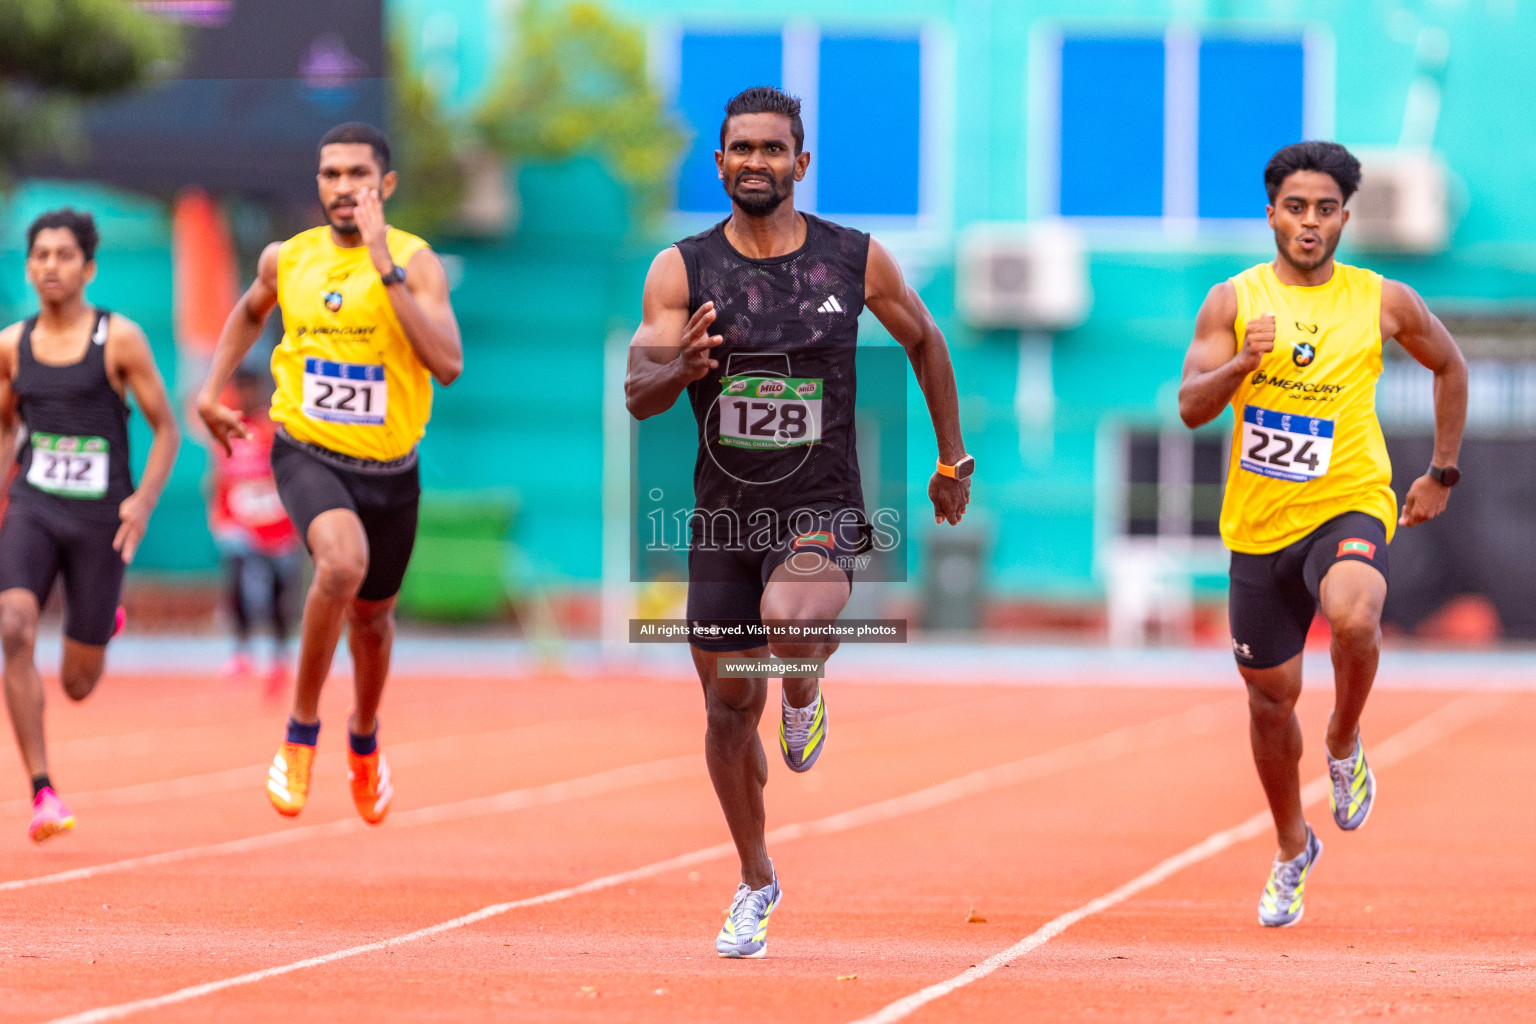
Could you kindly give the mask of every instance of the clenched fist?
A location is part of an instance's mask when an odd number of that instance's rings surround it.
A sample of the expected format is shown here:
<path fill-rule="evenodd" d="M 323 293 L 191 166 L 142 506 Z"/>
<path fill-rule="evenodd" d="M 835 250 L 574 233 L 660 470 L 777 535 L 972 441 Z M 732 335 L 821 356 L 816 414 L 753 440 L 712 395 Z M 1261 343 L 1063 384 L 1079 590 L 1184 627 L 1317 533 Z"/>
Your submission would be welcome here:
<path fill-rule="evenodd" d="M 1248 320 L 1245 329 L 1243 346 L 1235 358 L 1247 373 L 1257 369 L 1266 354 L 1274 349 L 1276 338 L 1276 323 L 1274 314 L 1270 313 Z"/>

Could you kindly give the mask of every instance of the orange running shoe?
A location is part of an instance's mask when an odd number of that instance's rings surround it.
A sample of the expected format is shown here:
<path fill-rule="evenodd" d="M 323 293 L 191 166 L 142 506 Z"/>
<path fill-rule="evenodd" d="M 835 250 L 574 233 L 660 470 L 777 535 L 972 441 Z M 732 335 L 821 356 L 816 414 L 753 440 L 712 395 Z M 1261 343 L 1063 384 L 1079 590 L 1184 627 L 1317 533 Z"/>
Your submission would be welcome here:
<path fill-rule="evenodd" d="M 270 768 L 267 789 L 270 802 L 280 814 L 292 817 L 298 815 L 306 802 L 315 747 L 285 741 L 276 755 Z"/>
<path fill-rule="evenodd" d="M 377 749 L 370 755 L 358 755 L 349 748 L 347 752 L 348 762 L 348 776 L 353 800 L 359 814 L 370 825 L 380 825 L 386 816 L 393 796 L 390 768 L 381 751 Z"/>

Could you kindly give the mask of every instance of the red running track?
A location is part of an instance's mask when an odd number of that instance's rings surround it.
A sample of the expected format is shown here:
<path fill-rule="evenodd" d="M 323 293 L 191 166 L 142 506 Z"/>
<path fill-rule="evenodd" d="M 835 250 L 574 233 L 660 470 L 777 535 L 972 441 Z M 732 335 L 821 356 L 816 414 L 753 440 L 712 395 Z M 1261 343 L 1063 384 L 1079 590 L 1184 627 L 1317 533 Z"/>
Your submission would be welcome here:
<path fill-rule="evenodd" d="M 1267 1021 L 1393 1016 L 1458 1020 L 1536 1019 L 1535 773 L 1529 771 L 1536 694 L 1378 690 L 1367 712 L 1365 738 L 1378 772 L 1381 802 L 1364 831 L 1338 833 L 1322 801 L 1308 815 L 1326 846 L 1298 928 L 1261 930 L 1254 911 L 1274 848 L 1268 825 L 1231 833 L 1262 809 L 1239 690 L 1027 686 L 829 683 L 830 746 L 813 773 L 796 777 L 771 757 L 768 795 L 772 850 L 785 892 L 763 961 L 721 961 L 711 947 L 737 873 L 701 758 L 702 712 L 694 680 L 398 677 L 385 701 L 382 740 L 395 766 L 397 805 L 383 828 L 366 829 L 349 806 L 343 760 L 346 681 L 329 686 L 311 802 L 297 822 L 277 817 L 262 790 L 283 714 L 211 679 L 116 677 L 78 707 L 50 694 L 53 776 L 79 817 L 79 829 L 36 847 L 26 839 L 25 774 L 9 755 L 0 804 L 0 1022 L 85 1021 L 786 1021 Z M 1304 779 L 1321 773 L 1326 679 L 1303 698 Z M 1107 905 L 1100 899 L 1182 852 L 1186 858 Z"/>

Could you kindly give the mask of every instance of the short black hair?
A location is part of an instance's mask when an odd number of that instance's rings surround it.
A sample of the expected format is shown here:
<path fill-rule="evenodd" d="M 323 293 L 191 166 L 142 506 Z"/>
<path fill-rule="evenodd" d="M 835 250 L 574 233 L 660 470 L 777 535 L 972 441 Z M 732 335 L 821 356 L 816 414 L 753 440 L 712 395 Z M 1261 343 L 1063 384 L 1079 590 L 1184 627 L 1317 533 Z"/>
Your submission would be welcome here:
<path fill-rule="evenodd" d="M 1340 189 L 1345 204 L 1358 189 L 1361 179 L 1361 167 L 1359 161 L 1343 146 L 1335 142 L 1319 141 L 1304 141 L 1285 146 L 1275 153 L 1265 168 L 1264 179 L 1270 205 L 1274 203 L 1284 180 L 1292 174 L 1301 171 L 1325 173 L 1332 177 Z"/>
<path fill-rule="evenodd" d="M 371 146 L 382 175 L 389 172 L 391 161 L 389 142 L 385 134 L 378 128 L 365 122 L 351 121 L 336 126 L 327 132 L 322 138 L 317 149 L 317 156 L 325 146 L 333 144 L 367 144 Z"/>
<path fill-rule="evenodd" d="M 724 148 L 726 131 L 729 120 L 735 116 L 760 113 L 780 114 L 789 118 L 796 153 L 802 152 L 804 141 L 804 128 L 800 114 L 802 101 L 773 86 L 759 86 L 746 89 L 730 99 L 725 106 L 725 115 L 720 128 L 720 147 Z"/>
<path fill-rule="evenodd" d="M 37 236 L 42 230 L 54 228 L 66 228 L 72 232 L 87 264 L 94 260 L 99 241 L 99 234 L 91 214 L 65 207 L 43 213 L 31 222 L 27 230 L 27 251 L 30 255 Z"/>

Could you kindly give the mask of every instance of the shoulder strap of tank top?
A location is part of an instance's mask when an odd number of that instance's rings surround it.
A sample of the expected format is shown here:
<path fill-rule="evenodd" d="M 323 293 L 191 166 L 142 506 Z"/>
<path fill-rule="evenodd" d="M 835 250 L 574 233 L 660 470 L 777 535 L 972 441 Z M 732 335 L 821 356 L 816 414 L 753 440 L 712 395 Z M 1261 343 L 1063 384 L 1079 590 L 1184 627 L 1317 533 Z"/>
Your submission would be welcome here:
<path fill-rule="evenodd" d="M 104 348 L 107 339 L 110 323 L 111 311 L 105 308 L 97 308 L 97 317 L 93 325 L 91 340 L 94 346 Z"/>
<path fill-rule="evenodd" d="M 673 245 L 678 250 L 684 262 L 689 294 L 689 307 L 690 317 L 701 303 L 699 299 L 700 283 L 700 266 L 707 253 L 706 246 L 720 228 L 718 224 L 714 230 L 680 240 Z"/>
<path fill-rule="evenodd" d="M 31 338 L 38 319 L 35 315 L 24 320 L 18 344 L 18 371 L 23 364 L 35 362 L 32 351 Z"/>

